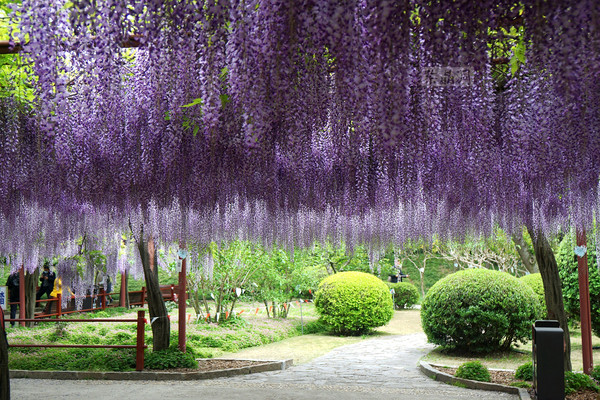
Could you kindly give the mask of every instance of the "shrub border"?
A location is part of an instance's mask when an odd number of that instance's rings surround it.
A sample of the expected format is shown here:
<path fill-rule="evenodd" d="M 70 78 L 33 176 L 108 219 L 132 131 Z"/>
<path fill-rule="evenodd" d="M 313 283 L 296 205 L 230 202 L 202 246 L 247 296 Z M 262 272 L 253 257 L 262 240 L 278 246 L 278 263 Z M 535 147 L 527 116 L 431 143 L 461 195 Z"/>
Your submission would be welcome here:
<path fill-rule="evenodd" d="M 46 379 L 59 380 L 153 380 L 161 381 L 170 380 L 197 380 L 210 379 L 270 371 L 285 370 L 293 365 L 293 359 L 280 360 L 276 361 L 272 360 L 257 360 L 221 359 L 228 361 L 263 361 L 264 363 L 245 367 L 199 372 L 175 372 L 153 371 L 128 371 L 124 372 L 102 371 L 52 371 L 10 370 L 10 378 Z"/>
<path fill-rule="evenodd" d="M 424 361 L 419 361 L 419 367 L 422 373 L 431 378 L 437 381 L 453 385 L 458 383 L 460 385 L 470 389 L 474 389 L 492 391 L 496 391 L 519 395 L 521 400 L 530 400 L 530 396 L 526 389 L 522 388 L 491 383 L 471 380 L 459 378 L 435 369 L 435 365 L 430 364 Z"/>

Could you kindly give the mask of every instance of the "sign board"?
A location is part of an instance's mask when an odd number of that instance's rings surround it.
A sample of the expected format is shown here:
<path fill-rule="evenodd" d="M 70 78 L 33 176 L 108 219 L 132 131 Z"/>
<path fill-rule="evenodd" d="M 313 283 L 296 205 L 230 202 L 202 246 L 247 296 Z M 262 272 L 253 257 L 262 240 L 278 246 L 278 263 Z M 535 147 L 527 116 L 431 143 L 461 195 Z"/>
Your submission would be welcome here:
<path fill-rule="evenodd" d="M 8 305 L 8 300 L 7 302 L 8 294 L 8 290 L 7 286 L 0 286 L 0 308 L 1 306 L 2 310 L 6 310 Z"/>

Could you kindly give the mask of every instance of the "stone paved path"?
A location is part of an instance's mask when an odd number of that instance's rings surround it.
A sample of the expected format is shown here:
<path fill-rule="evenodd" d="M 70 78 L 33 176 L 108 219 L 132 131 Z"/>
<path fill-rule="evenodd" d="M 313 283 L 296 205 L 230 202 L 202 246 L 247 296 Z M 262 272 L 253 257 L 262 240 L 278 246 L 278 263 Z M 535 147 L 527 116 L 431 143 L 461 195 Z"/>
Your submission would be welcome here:
<path fill-rule="evenodd" d="M 437 382 L 421 374 L 417 366 L 417 361 L 433 347 L 426 342 L 424 333 L 404 336 L 390 336 L 366 340 L 338 348 L 308 363 L 285 370 L 204 381 L 165 382 L 151 381 L 128 382 L 110 381 L 51 381 L 27 379 L 12 379 L 11 384 L 12 399 L 38 400 L 42 392 L 54 399 L 141 399 L 145 400 L 194 399 L 312 399 L 389 399 L 462 400 L 466 399 L 501 400 L 516 400 L 519 396 L 502 393 L 481 391 L 460 388 Z"/>

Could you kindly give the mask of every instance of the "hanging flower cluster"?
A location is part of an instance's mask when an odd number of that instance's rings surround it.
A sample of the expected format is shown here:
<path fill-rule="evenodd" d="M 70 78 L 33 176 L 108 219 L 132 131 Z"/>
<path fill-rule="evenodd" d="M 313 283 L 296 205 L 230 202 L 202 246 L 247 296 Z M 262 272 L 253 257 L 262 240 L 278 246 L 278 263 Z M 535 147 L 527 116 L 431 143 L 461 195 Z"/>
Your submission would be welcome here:
<path fill-rule="evenodd" d="M 600 4 L 594 1 L 538 2 L 520 7 L 512 1 L 440 1 L 302 0 L 298 1 L 218 0 L 129 1 L 119 0 L 76 1 L 23 0 L 18 13 L 24 54 L 33 64 L 38 86 L 38 108 L 28 113 L 8 101 L 0 105 L 0 223 L 1 237 L 0 252 L 53 254 L 63 243 L 85 232 L 104 232 L 107 239 L 141 226 L 166 242 L 185 240 L 204 241 L 243 238 L 293 247 L 327 239 L 353 244 L 369 241 L 374 252 L 388 243 L 437 234 L 445 238 L 491 233 L 496 223 L 511 232 L 525 224 L 550 232 L 570 224 L 589 228 L 598 210 L 600 63 Z M 499 90 L 491 76 L 490 40 L 503 40 L 491 33 L 515 26 L 524 27 L 528 61 L 513 75 L 507 70 L 505 89 Z"/>

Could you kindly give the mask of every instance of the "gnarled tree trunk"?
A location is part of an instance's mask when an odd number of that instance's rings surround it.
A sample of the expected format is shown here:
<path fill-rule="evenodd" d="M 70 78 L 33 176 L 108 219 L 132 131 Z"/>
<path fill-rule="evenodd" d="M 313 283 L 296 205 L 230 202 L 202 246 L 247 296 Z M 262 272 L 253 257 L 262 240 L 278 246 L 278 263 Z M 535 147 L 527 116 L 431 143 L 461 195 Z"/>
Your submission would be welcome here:
<path fill-rule="evenodd" d="M 39 275 L 39 269 L 36 269 L 34 273 L 26 272 L 25 277 L 25 314 L 27 319 L 33 319 L 35 314 L 36 300 L 36 289 L 38 281 Z M 27 322 L 26 325 L 28 327 L 32 327 L 36 324 L 33 322 Z"/>
<path fill-rule="evenodd" d="M 168 318 L 168 314 L 160 289 L 158 275 L 158 270 L 157 253 L 152 235 L 145 236 L 142 227 L 137 244 L 141 257 L 146 285 L 150 318 L 153 336 L 153 351 L 160 351 L 168 348 L 170 343 L 170 322 Z"/>
<path fill-rule="evenodd" d="M 515 245 L 517 251 L 523 264 L 529 273 L 535 273 L 540 272 L 536 260 L 535 255 L 531 254 L 525 241 L 523 237 L 522 231 L 520 234 L 515 234 L 511 237 Z"/>
<path fill-rule="evenodd" d="M 532 238 L 537 262 L 542 279 L 545 293 L 545 298 L 548 315 L 550 319 L 557 320 L 564 332 L 565 347 L 564 356 L 564 365 L 565 371 L 571 371 L 572 368 L 570 356 L 571 352 L 570 341 L 570 336 L 564 306 L 561 283 L 556 260 L 553 251 L 543 233 L 539 230 L 534 232 L 528 226 L 528 230 Z"/>

